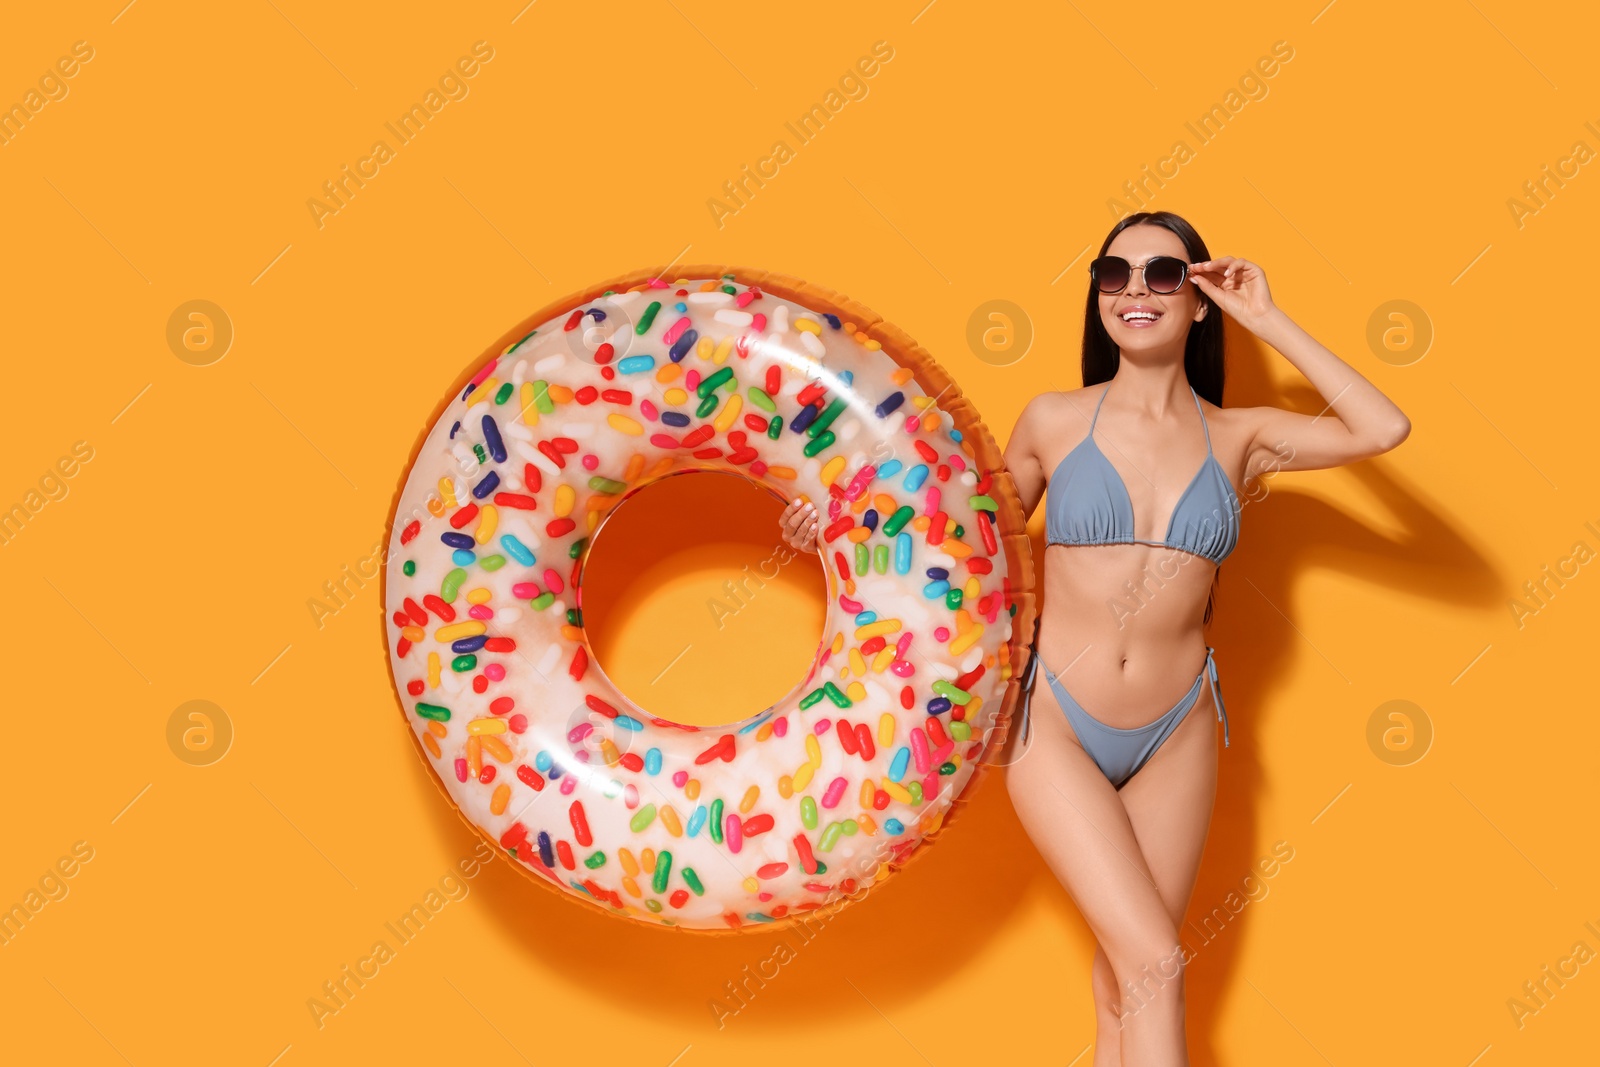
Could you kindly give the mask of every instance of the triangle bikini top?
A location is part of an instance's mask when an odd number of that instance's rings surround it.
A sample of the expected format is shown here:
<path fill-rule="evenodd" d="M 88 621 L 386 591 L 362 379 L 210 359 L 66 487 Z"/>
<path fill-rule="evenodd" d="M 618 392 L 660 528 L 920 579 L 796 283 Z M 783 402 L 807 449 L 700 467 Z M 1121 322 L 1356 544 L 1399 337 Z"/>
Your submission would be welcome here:
<path fill-rule="evenodd" d="M 1175 506 L 1163 541 L 1137 540 L 1132 504 L 1123 479 L 1093 440 L 1095 423 L 1110 383 L 1098 401 L 1088 435 L 1059 464 L 1049 478 L 1046 520 L 1046 544 L 1084 545 L 1137 543 L 1178 549 L 1220 563 L 1235 549 L 1240 531 L 1240 501 L 1223 469 L 1214 456 L 1198 394 L 1190 387 L 1206 438 L 1207 456 Z"/>

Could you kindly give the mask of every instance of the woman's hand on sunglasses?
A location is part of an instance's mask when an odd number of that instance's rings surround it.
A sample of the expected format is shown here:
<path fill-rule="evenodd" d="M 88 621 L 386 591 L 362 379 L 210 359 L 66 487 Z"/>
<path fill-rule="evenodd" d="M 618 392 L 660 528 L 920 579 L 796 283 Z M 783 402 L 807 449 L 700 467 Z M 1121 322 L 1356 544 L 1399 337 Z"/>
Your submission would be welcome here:
<path fill-rule="evenodd" d="M 1189 277 L 1200 289 L 1232 317 L 1247 327 L 1276 310 L 1263 270 L 1255 263 L 1234 256 L 1226 256 L 1190 264 Z"/>

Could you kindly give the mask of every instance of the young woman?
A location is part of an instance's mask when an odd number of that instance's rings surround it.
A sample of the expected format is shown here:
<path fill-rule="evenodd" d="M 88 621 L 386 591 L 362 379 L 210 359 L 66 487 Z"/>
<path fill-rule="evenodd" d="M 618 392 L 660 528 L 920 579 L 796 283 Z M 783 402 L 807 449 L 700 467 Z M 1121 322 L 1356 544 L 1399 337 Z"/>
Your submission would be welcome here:
<path fill-rule="evenodd" d="M 1008 790 L 1026 830 L 1087 921 L 1098 942 L 1091 976 L 1098 1020 L 1094 1067 L 1187 1065 L 1182 952 L 1177 932 L 1194 887 L 1212 812 L 1218 767 L 1217 728 L 1228 738 L 1213 650 L 1204 639 L 1218 567 L 1235 548 L 1241 524 L 1239 485 L 1249 488 L 1266 471 L 1331 468 L 1387 452 L 1408 437 L 1410 422 L 1393 402 L 1274 306 L 1261 266 L 1229 255 L 1213 260 L 1194 228 L 1174 213 L 1134 214 L 1114 226 L 1090 268 L 1080 390 L 1040 393 L 1025 406 L 1004 452 L 1026 515 L 1048 490 L 1042 608 L 1033 648 L 1047 680 L 1037 717 L 1023 704 L 1018 729 L 1032 759 L 1018 759 L 1007 769 Z M 1224 408 L 1223 312 L 1286 357 L 1327 400 L 1321 414 L 1305 415 L 1272 407 Z M 817 515 L 808 505 L 790 505 L 779 520 L 786 541 L 814 551 Z M 1038 743 L 1023 733 L 1038 718 Z"/>

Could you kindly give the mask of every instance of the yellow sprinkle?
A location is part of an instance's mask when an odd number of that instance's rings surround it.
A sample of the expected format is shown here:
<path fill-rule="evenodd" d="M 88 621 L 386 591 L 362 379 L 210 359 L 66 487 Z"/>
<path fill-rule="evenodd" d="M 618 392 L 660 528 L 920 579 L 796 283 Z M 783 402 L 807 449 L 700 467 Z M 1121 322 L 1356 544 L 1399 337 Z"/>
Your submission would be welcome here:
<path fill-rule="evenodd" d="M 508 784 L 502 783 L 495 788 L 491 798 L 490 809 L 492 814 L 497 815 L 503 814 L 507 807 L 510 797 L 511 791 Z"/>
<path fill-rule="evenodd" d="M 479 387 L 475 389 L 468 399 L 467 405 L 468 409 L 480 402 L 486 402 L 498 388 L 500 384 L 497 379 L 490 377 L 483 382 Z"/>
<path fill-rule="evenodd" d="M 645 457 L 641 454 L 636 453 L 631 455 L 625 467 L 623 480 L 630 483 L 637 480 L 643 468 Z"/>
<path fill-rule="evenodd" d="M 476 543 L 480 545 L 487 544 L 495 532 L 498 521 L 498 510 L 495 505 L 486 504 L 481 507 L 479 521 L 474 535 Z"/>
<path fill-rule="evenodd" d="M 615 412 L 607 414 L 608 425 L 619 432 L 634 436 L 641 436 L 644 432 L 641 424 L 632 418 Z"/>
<path fill-rule="evenodd" d="M 666 474 L 673 469 L 677 461 L 671 454 L 660 457 L 650 472 L 649 477 L 653 478 Z"/>
<path fill-rule="evenodd" d="M 672 837 L 681 837 L 683 829 L 680 819 L 675 809 L 668 803 L 660 808 L 658 814 L 662 823 Z"/>
<path fill-rule="evenodd" d="M 968 631 L 951 641 L 948 647 L 951 655 L 959 655 L 967 650 L 982 634 L 985 628 L 980 624 L 974 624 Z"/>
<path fill-rule="evenodd" d="M 814 732 L 807 731 L 804 738 L 804 744 L 809 765 L 816 766 L 821 764 L 821 754 L 820 745 Z"/>
<path fill-rule="evenodd" d="M 903 803 L 910 804 L 912 799 L 910 792 L 899 784 L 885 777 L 881 779 L 882 788 L 892 798 Z"/>
<path fill-rule="evenodd" d="M 471 776 L 478 777 L 482 768 L 482 747 L 481 738 L 476 736 L 469 736 L 466 747 L 466 755 Z"/>
<path fill-rule="evenodd" d="M 859 677 L 866 672 L 866 663 L 860 652 L 858 647 L 852 646 L 849 651 L 848 658 L 849 672 Z"/>
<path fill-rule="evenodd" d="M 508 727 L 506 720 L 495 717 L 474 719 L 468 723 L 468 731 L 469 735 L 499 734 L 507 731 Z"/>
<path fill-rule="evenodd" d="M 836 634 L 831 646 L 831 651 L 833 655 L 837 655 L 842 651 L 844 644 L 844 635 L 842 631 Z"/>
<path fill-rule="evenodd" d="M 686 799 L 691 800 L 697 799 L 701 791 L 701 783 L 696 779 L 691 779 L 686 783 L 685 790 L 685 795 Z"/>
<path fill-rule="evenodd" d="M 601 750 L 604 762 L 608 766 L 614 766 L 620 762 L 620 753 L 611 739 L 608 737 L 602 739 Z"/>
<path fill-rule="evenodd" d="M 438 743 L 434 736 L 430 733 L 425 733 L 422 738 L 425 747 L 432 757 L 436 759 L 442 758 L 442 754 Z"/>
<path fill-rule="evenodd" d="M 926 395 L 918 395 L 911 398 L 913 406 L 924 410 L 929 406 L 934 403 L 934 398 Z"/>
<path fill-rule="evenodd" d="M 702 292 L 706 292 L 713 291 L 719 288 L 719 282 L 715 280 L 710 280 L 702 283 L 699 287 L 697 291 Z"/>
<path fill-rule="evenodd" d="M 741 814 L 747 814 L 755 805 L 759 797 L 760 791 L 759 786 L 755 785 L 751 785 L 746 791 L 741 800 L 739 806 L 739 810 Z"/>
<path fill-rule="evenodd" d="M 801 766 L 792 777 L 792 789 L 797 792 L 802 791 L 809 785 L 816 768 L 816 764 L 808 763 Z"/>
<path fill-rule="evenodd" d="M 629 895 L 637 898 L 642 897 L 642 893 L 638 884 L 634 878 L 630 876 L 625 876 L 622 880 L 622 884 L 625 892 Z"/>
<path fill-rule="evenodd" d="M 741 884 L 742 888 L 748 893 L 759 893 L 760 887 L 758 879 L 754 877 L 746 877 Z"/>
<path fill-rule="evenodd" d="M 770 466 L 767 470 L 768 476 L 788 481 L 794 481 L 797 477 L 797 473 L 795 469 L 789 467 L 779 466 Z"/>
<path fill-rule="evenodd" d="M 889 645 L 880 651 L 874 658 L 872 665 L 873 673 L 882 673 L 895 660 L 896 650 L 894 645 Z"/>
<path fill-rule="evenodd" d="M 841 454 L 835 456 L 822 466 L 819 476 L 823 484 L 830 485 L 834 483 L 845 467 L 847 457 Z"/>
<path fill-rule="evenodd" d="M 702 360 L 710 360 L 713 354 L 714 348 L 714 343 L 709 335 L 700 337 L 696 347 L 696 355 Z"/>
<path fill-rule="evenodd" d="M 876 636 L 895 632 L 901 630 L 901 622 L 897 619 L 884 619 L 858 627 L 854 630 L 854 636 L 857 641 L 864 641 Z"/>
<path fill-rule="evenodd" d="M 846 696 L 853 702 L 858 703 L 865 700 L 867 696 L 867 692 L 864 686 L 858 681 L 850 684 L 845 691 Z"/>
<path fill-rule="evenodd" d="M 476 636 L 486 633 L 486 625 L 481 621 L 469 620 L 443 626 L 435 631 L 435 640 L 442 642 L 450 642 L 460 638 Z"/>
<path fill-rule="evenodd" d="M 859 795 L 859 803 L 862 808 L 871 808 L 875 796 L 876 790 L 871 781 L 863 778 Z"/>
<path fill-rule="evenodd" d="M 582 628 L 568 624 L 564 624 L 560 630 L 561 636 L 568 641 L 577 642 L 583 640 L 583 633 Z"/>
<path fill-rule="evenodd" d="M 778 782 L 778 790 L 779 794 L 782 799 L 788 799 L 792 797 L 793 793 L 793 782 L 792 777 L 786 774 L 781 776 Z"/>
<path fill-rule="evenodd" d="M 447 507 L 440 498 L 430 495 L 426 501 L 427 510 L 435 517 L 442 517 Z"/>
<path fill-rule="evenodd" d="M 641 870 L 631 850 L 626 847 L 619 847 L 618 852 L 619 860 L 625 874 L 630 876 L 637 875 Z"/>
<path fill-rule="evenodd" d="M 557 486 L 553 502 L 553 512 L 556 517 L 565 517 L 569 515 L 574 505 L 576 498 L 575 491 L 571 485 L 564 482 Z"/>
<path fill-rule="evenodd" d="M 401 628 L 401 636 L 414 644 L 424 639 L 426 635 L 426 631 L 422 626 L 410 625 Z"/>
<path fill-rule="evenodd" d="M 974 602 L 979 598 L 980 592 L 980 587 L 979 582 L 976 576 L 970 576 L 963 589 L 963 594 L 965 602 Z"/>
<path fill-rule="evenodd" d="M 437 688 L 440 683 L 440 674 L 441 664 L 438 652 L 428 652 L 427 668 L 428 684 L 430 688 Z"/>
<path fill-rule="evenodd" d="M 502 763 L 509 763 L 513 758 L 513 754 L 509 747 L 498 737 L 491 734 L 481 736 L 482 746 L 497 760 Z"/>
<path fill-rule="evenodd" d="M 721 342 L 717 345 L 713 358 L 714 364 L 720 364 L 724 363 L 732 352 L 735 341 L 734 336 L 730 335 L 723 338 Z"/>
<path fill-rule="evenodd" d="M 668 361 L 660 368 L 654 376 L 657 381 L 664 384 L 678 379 L 682 374 L 681 364 Z"/>
<path fill-rule="evenodd" d="M 896 719 L 893 713 L 886 712 L 881 715 L 877 737 L 877 743 L 879 748 L 887 748 L 893 741 L 895 735 Z"/>
<path fill-rule="evenodd" d="M 649 846 L 641 850 L 640 857 L 640 863 L 642 868 L 645 873 L 652 873 L 655 869 L 657 858 L 655 850 Z"/>
<path fill-rule="evenodd" d="M 534 385 L 530 382 L 524 382 L 521 386 L 519 394 L 519 400 L 521 407 L 520 415 L 525 425 L 530 426 L 537 426 L 539 419 L 539 414 L 536 406 Z"/>
<path fill-rule="evenodd" d="M 683 404 L 687 401 L 688 397 L 687 391 L 679 387 L 673 387 L 666 390 L 664 394 L 664 398 L 667 404 L 673 406 L 679 406 Z"/>
<path fill-rule="evenodd" d="M 811 333 L 821 335 L 821 328 L 819 323 L 812 319 L 804 317 L 798 317 L 793 320 L 792 324 L 797 331 Z"/>
<path fill-rule="evenodd" d="M 547 393 L 553 402 L 559 404 L 571 403 L 574 398 L 573 390 L 569 387 L 554 383 L 547 383 Z"/>
<path fill-rule="evenodd" d="M 875 339 L 870 339 L 863 342 L 863 346 L 869 350 L 875 351 L 881 349 L 881 343 Z"/>
<path fill-rule="evenodd" d="M 428 732 L 439 738 L 447 737 L 448 729 L 443 723 L 436 720 L 428 720 L 427 725 Z"/>
<path fill-rule="evenodd" d="M 468 591 L 465 595 L 469 603 L 476 605 L 486 603 L 491 600 L 493 595 L 492 591 L 487 588 L 482 587 L 478 587 Z"/>
<path fill-rule="evenodd" d="M 725 432 L 732 426 L 742 407 L 742 398 L 737 393 L 728 398 L 722 409 L 717 415 L 713 423 L 715 430 L 720 433 Z"/>
<path fill-rule="evenodd" d="M 452 479 L 447 476 L 439 479 L 438 485 L 445 508 L 455 507 L 457 503 Z"/>
<path fill-rule="evenodd" d="M 868 813 L 862 813 L 855 818 L 861 831 L 868 836 L 874 836 L 877 831 L 877 826 L 874 819 Z"/>
<path fill-rule="evenodd" d="M 770 719 L 758 728 L 755 739 L 758 743 L 766 741 L 772 734 L 776 720 Z"/>

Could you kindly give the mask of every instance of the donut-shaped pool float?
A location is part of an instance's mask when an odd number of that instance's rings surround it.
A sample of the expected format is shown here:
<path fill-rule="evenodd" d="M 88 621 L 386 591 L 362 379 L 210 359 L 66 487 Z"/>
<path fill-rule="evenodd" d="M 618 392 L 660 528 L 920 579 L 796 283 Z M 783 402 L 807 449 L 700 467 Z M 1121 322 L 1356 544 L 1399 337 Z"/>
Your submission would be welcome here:
<path fill-rule="evenodd" d="M 722 932 L 778 928 L 840 909 L 929 848 L 1004 743 L 1034 627 L 1033 563 L 1019 503 L 998 446 L 954 383 L 911 338 L 855 302 L 793 278 L 743 268 L 687 267 L 621 276 L 551 305 L 508 333 L 459 379 L 418 446 L 395 508 L 385 575 L 385 628 L 393 677 L 407 727 L 434 779 L 469 826 L 528 876 L 609 915 L 678 929 Z M 618 691 L 591 657 L 581 606 L 586 548 L 605 517 L 634 491 L 666 476 L 697 471 L 735 472 L 786 498 L 814 501 L 829 599 L 825 635 L 807 678 L 780 703 L 719 728 L 684 725 L 655 716 Z"/>

